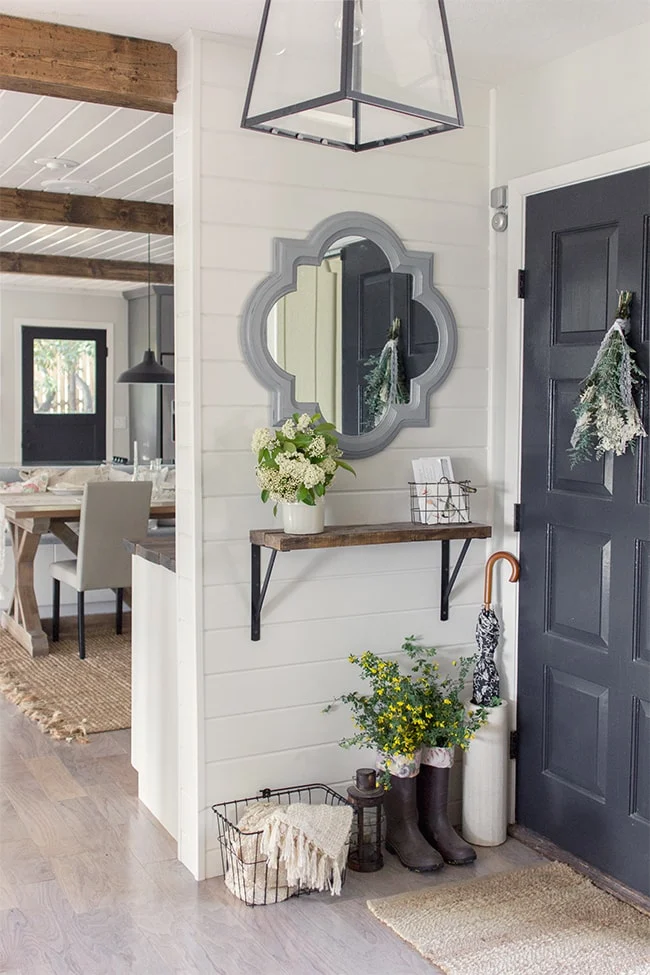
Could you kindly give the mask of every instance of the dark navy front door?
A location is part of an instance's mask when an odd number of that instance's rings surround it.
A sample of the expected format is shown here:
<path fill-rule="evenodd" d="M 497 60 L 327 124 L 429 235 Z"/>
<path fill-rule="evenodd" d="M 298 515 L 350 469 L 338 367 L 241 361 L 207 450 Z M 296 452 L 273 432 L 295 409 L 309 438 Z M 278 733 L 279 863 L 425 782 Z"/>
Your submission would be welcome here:
<path fill-rule="evenodd" d="M 616 316 L 617 290 L 634 291 L 630 340 L 642 369 L 648 374 L 650 221 L 650 168 L 647 167 L 529 197 L 526 210 L 526 269 L 521 550 L 518 704 L 520 751 L 517 774 L 517 821 L 639 891 L 650 894 L 650 506 L 648 439 L 644 440 L 635 455 L 611 456 L 571 468 L 567 449 L 575 420 L 572 411 L 605 332 Z M 641 407 L 647 428 L 649 403 L 645 386 Z"/>

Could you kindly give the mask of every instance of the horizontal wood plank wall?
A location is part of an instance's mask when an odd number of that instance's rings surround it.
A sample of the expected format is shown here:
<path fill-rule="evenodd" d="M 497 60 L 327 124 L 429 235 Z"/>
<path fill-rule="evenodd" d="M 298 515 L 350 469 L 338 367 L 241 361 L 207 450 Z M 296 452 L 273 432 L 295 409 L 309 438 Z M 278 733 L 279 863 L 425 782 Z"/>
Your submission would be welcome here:
<path fill-rule="evenodd" d="M 167 113 L 171 113 L 176 96 L 176 53 L 171 45 L 0 14 L 0 88 L 4 89 Z"/>
<path fill-rule="evenodd" d="M 188 658 L 202 660 L 200 699 L 205 710 L 203 803 L 208 875 L 218 871 L 219 859 L 209 804 L 256 793 L 257 789 L 313 781 L 344 784 L 369 755 L 341 750 L 337 742 L 351 727 L 344 713 L 321 714 L 329 699 L 358 684 L 347 654 L 366 649 L 392 654 L 410 633 L 439 646 L 443 662 L 473 648 L 475 620 L 481 603 L 485 541 L 474 540 L 452 596 L 449 623 L 439 622 L 440 546 L 437 542 L 280 554 L 266 599 L 261 642 L 249 641 L 249 528 L 274 528 L 271 506 L 259 502 L 249 441 L 254 427 L 269 423 L 269 395 L 250 374 L 238 347 L 239 318 L 246 296 L 270 270 L 274 236 L 304 236 L 316 222 L 340 210 L 364 210 L 387 221 L 410 247 L 434 252 L 434 281 L 451 304 L 459 325 L 459 353 L 449 380 L 433 395 L 430 427 L 405 430 L 379 455 L 356 463 L 357 479 L 342 471 L 327 498 L 330 523 L 408 521 L 411 459 L 439 453 L 452 455 L 456 476 L 470 478 L 480 492 L 471 499 L 475 520 L 488 522 L 489 502 L 487 480 L 488 91 L 460 81 L 467 124 L 464 130 L 358 155 L 240 130 L 239 123 L 251 57 L 249 48 L 202 34 L 194 39 L 194 56 L 200 67 L 200 94 L 181 88 L 175 116 L 192 131 L 178 144 L 177 163 L 198 186 L 201 222 L 195 226 L 196 268 L 177 269 L 177 302 L 187 317 L 177 320 L 177 454 L 179 470 L 195 468 L 200 449 L 201 497 L 192 497 L 188 480 L 186 500 L 201 506 L 190 518 L 179 515 L 177 549 L 180 600 L 190 599 L 196 580 L 203 586 L 201 647 L 185 647 Z M 180 51 L 179 76 L 191 73 Z M 197 570 L 197 525 L 203 553 Z M 189 145 L 201 158 L 188 161 Z"/>

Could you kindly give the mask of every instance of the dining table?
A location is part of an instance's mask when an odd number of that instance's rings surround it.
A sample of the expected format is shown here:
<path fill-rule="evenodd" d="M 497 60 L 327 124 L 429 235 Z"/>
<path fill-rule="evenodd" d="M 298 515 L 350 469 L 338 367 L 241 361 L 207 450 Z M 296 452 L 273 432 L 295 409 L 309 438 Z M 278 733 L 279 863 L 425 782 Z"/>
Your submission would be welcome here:
<path fill-rule="evenodd" d="M 0 624 L 12 637 L 34 657 L 47 655 L 49 651 L 48 637 L 43 628 L 34 587 L 34 561 L 42 535 L 49 531 L 76 555 L 78 546 L 78 535 L 73 526 L 80 522 L 82 494 L 61 496 L 46 492 L 20 495 L 14 493 L 0 492 L 0 525 L 6 520 L 11 539 L 15 570 L 14 592 L 8 609 L 2 612 Z M 175 518 L 175 499 L 168 498 L 152 501 L 149 516 L 154 519 Z M 130 593 L 125 592 L 125 600 L 130 603 Z M 0 534 L 0 544 L 4 545 L 4 539 Z"/>

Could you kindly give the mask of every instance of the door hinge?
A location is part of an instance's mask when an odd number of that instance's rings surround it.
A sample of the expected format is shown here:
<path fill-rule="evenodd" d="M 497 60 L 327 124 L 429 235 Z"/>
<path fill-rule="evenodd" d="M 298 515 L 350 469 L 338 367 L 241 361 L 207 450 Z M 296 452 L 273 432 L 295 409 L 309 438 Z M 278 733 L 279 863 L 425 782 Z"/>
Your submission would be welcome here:
<path fill-rule="evenodd" d="M 518 269 L 518 282 L 517 284 L 518 290 L 517 294 L 519 299 L 524 299 L 526 295 L 525 296 L 526 273 L 525 269 Z"/>
<path fill-rule="evenodd" d="M 509 738 L 509 755 L 510 759 L 518 760 L 519 756 L 519 734 L 518 730 L 511 730 Z"/>
<path fill-rule="evenodd" d="M 513 506 L 513 531 L 517 533 L 521 532 L 521 503 L 515 503 Z"/>

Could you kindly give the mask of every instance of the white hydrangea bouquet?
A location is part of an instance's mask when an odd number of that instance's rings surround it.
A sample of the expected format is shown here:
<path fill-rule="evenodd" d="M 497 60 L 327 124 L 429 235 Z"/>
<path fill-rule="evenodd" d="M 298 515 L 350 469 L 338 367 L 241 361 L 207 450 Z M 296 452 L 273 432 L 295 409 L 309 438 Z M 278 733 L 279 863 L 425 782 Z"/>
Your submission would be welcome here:
<path fill-rule="evenodd" d="M 342 452 L 338 447 L 334 424 L 324 422 L 320 413 L 312 415 L 296 413 L 278 429 L 259 428 L 254 431 L 251 447 L 257 455 L 256 478 L 261 491 L 261 499 L 264 503 L 270 499 L 275 502 L 274 513 L 277 513 L 277 503 L 302 503 L 313 506 L 322 498 L 340 467 L 354 474 L 353 468 L 342 460 Z"/>

